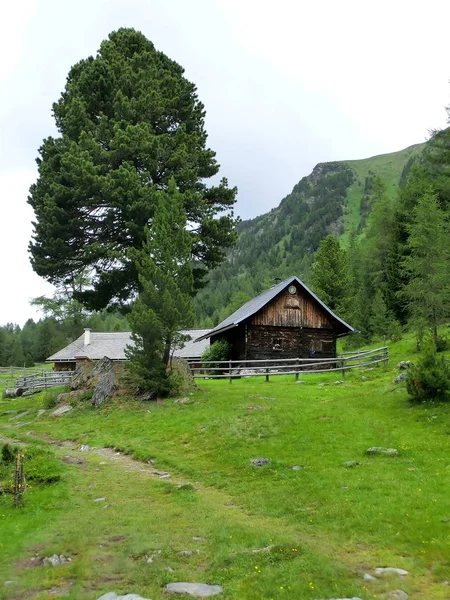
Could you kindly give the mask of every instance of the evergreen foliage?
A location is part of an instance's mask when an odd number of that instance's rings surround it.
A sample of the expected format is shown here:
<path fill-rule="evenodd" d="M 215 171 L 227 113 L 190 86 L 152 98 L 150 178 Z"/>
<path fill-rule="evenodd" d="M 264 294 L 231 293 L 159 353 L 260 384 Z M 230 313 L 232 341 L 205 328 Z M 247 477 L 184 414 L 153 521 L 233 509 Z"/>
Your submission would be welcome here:
<path fill-rule="evenodd" d="M 127 367 L 130 379 L 142 390 L 156 392 L 161 395 L 167 394 L 170 390 L 168 367 L 171 352 L 175 347 L 183 342 L 178 332 L 190 326 L 193 320 L 192 298 L 193 288 L 193 279 L 191 263 L 192 240 L 190 233 L 186 231 L 186 214 L 184 210 L 182 194 L 178 191 L 175 181 L 171 179 L 167 192 L 158 192 L 157 207 L 151 228 L 146 228 L 146 239 L 141 250 L 130 250 L 130 257 L 135 261 L 140 283 L 141 291 L 129 315 L 134 345 L 127 348 L 126 355 L 129 360 Z"/>
<path fill-rule="evenodd" d="M 226 339 L 219 339 L 203 352 L 201 359 L 202 363 L 204 363 L 209 373 L 213 375 L 218 374 L 220 372 L 214 369 L 224 367 L 220 363 L 220 361 L 227 361 L 230 357 L 230 345 Z"/>
<path fill-rule="evenodd" d="M 406 383 L 408 393 L 412 401 L 417 402 L 421 402 L 437 400 L 448 400 L 450 389 L 450 368 L 447 361 L 443 355 L 438 355 L 433 339 L 430 337 L 425 340 L 422 354 L 418 362 L 410 367 Z"/>
<path fill-rule="evenodd" d="M 166 190 L 173 179 L 179 191 L 190 227 L 195 286 L 200 287 L 205 272 L 222 261 L 225 249 L 235 241 L 233 211 L 236 189 L 229 189 L 225 178 L 216 186 L 208 187 L 204 182 L 217 174 L 219 169 L 214 152 L 207 147 L 207 134 L 204 126 L 205 110 L 198 98 L 195 86 L 184 77 L 182 67 L 157 50 L 145 36 L 133 29 L 118 29 L 103 41 L 96 56 L 82 60 L 70 69 L 64 93 L 52 107 L 59 136 L 45 139 L 39 151 L 37 181 L 30 189 L 29 203 L 36 213 L 34 238 L 30 245 L 32 267 L 39 275 L 57 285 L 69 284 L 86 271 L 91 275 L 91 289 L 77 290 L 73 296 L 93 311 L 109 306 L 122 306 L 140 290 L 139 277 L 131 249 L 140 251 L 145 241 L 145 227 L 150 227 L 155 214 L 158 192 Z"/>
<path fill-rule="evenodd" d="M 333 235 L 328 235 L 321 243 L 315 255 L 315 261 L 312 268 L 312 285 L 315 292 L 324 303 L 332 310 L 338 314 L 344 316 L 348 311 L 350 291 L 350 280 L 347 256 L 346 252 L 342 249 L 338 240 Z"/>
<path fill-rule="evenodd" d="M 435 345 L 438 339 L 437 327 L 450 313 L 450 261 L 448 241 L 448 224 L 446 215 L 439 207 L 436 195 L 428 191 L 418 202 L 413 211 L 413 221 L 408 228 L 409 236 L 406 246 L 410 254 L 403 259 L 403 266 L 409 276 L 409 280 L 403 291 L 404 296 L 407 300 L 411 318 L 417 323 L 426 324 L 431 328 Z"/>

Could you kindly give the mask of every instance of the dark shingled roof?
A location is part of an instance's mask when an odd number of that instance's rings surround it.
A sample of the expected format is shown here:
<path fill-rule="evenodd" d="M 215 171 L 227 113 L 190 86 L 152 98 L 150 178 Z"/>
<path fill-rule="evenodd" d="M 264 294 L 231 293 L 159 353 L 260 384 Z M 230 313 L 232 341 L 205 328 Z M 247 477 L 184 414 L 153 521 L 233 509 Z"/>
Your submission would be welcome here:
<path fill-rule="evenodd" d="M 354 331 L 352 327 L 340 318 L 329 308 L 296 276 L 293 276 L 272 287 L 246 303 L 209 332 L 199 337 L 196 341 L 205 339 L 236 326 L 257 312 L 273 299 L 288 286 L 294 282 L 298 283 L 317 303 L 321 305 L 328 314 L 341 325 L 341 329 L 343 329 L 343 333 L 350 333 Z"/>

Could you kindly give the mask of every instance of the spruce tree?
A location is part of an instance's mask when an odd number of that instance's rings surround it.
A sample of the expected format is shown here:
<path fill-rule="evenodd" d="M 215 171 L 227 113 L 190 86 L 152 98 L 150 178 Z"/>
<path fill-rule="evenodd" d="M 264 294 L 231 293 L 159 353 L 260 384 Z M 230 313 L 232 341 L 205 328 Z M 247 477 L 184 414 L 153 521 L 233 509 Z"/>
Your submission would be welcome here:
<path fill-rule="evenodd" d="M 156 392 L 161 395 L 167 394 L 170 389 L 168 366 L 173 348 L 183 342 L 178 331 L 191 326 L 194 317 L 192 305 L 193 279 L 191 263 L 192 255 L 192 236 L 186 229 L 186 215 L 183 205 L 182 195 L 177 188 L 175 181 L 171 179 L 167 192 L 159 192 L 154 200 L 157 205 L 155 215 L 150 228 L 146 228 L 145 241 L 141 250 L 130 251 L 130 257 L 135 263 L 139 278 L 141 290 L 128 317 L 132 332 L 133 345 L 127 348 L 128 368 L 131 380 L 143 390 Z"/>
<path fill-rule="evenodd" d="M 381 291 L 378 289 L 373 300 L 372 305 L 370 321 L 370 327 L 374 336 L 378 337 L 382 337 L 388 334 L 388 333 L 392 319 L 389 313 Z"/>
<path fill-rule="evenodd" d="M 312 271 L 312 286 L 314 291 L 323 302 L 340 316 L 348 317 L 349 313 L 349 305 L 351 284 L 350 280 L 347 256 L 345 251 L 341 248 L 338 240 L 333 235 L 328 235 L 322 241 L 315 255 Z"/>
<path fill-rule="evenodd" d="M 448 239 L 448 225 L 446 215 L 439 207 L 436 195 L 428 192 L 419 201 L 414 209 L 412 224 L 408 227 L 409 235 L 407 246 L 409 253 L 403 260 L 402 265 L 408 275 L 409 280 L 404 290 L 403 294 L 407 302 L 413 322 L 417 324 L 424 323 L 431 328 L 435 345 L 438 339 L 438 326 L 450 313 L 450 261 Z"/>

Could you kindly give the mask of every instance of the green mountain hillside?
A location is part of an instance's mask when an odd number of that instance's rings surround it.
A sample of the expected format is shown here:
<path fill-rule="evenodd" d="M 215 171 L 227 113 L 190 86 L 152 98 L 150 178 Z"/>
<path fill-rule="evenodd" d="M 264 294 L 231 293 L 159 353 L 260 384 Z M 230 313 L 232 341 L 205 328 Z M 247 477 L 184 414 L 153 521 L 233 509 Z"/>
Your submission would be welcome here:
<path fill-rule="evenodd" d="M 196 299 L 197 324 L 207 327 L 216 324 L 248 299 L 270 286 L 275 278 L 283 279 L 295 273 L 308 282 L 314 254 L 323 238 L 330 233 L 339 236 L 346 245 L 351 232 L 361 233 L 364 229 L 371 207 L 370 191 L 374 177 L 379 177 L 383 182 L 390 197 L 395 197 L 400 183 L 412 164 L 423 151 L 425 144 L 418 144 L 397 152 L 359 160 L 319 163 L 308 176 L 302 178 L 294 187 L 291 193 L 281 200 L 280 205 L 267 213 L 250 220 L 243 221 L 237 225 L 238 242 L 224 264 L 210 273 L 208 285 L 200 291 Z"/>

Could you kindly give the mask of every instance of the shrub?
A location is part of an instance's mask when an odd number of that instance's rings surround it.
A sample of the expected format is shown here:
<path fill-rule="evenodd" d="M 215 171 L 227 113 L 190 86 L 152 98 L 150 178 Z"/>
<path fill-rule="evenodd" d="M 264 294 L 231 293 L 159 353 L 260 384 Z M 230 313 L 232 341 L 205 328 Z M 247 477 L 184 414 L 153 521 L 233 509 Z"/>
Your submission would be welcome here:
<path fill-rule="evenodd" d="M 229 359 L 231 350 L 229 344 L 226 339 L 222 339 L 215 342 L 208 348 L 204 351 L 201 358 L 201 362 L 205 363 L 207 372 L 209 372 L 212 374 L 217 374 L 220 372 L 213 369 L 222 366 L 214 361 L 224 361 Z M 212 370 L 210 372 L 208 368 Z"/>
<path fill-rule="evenodd" d="M 58 481 L 61 477 L 62 468 L 60 463 L 57 459 L 48 449 L 37 446 L 28 446 L 24 453 L 25 457 L 24 466 L 25 474 L 27 481 L 34 481 L 35 483 L 48 484 Z"/>
<path fill-rule="evenodd" d="M 184 395 L 191 392 L 196 387 L 188 364 L 186 360 L 179 358 L 174 358 L 171 362 L 171 368 L 168 380 L 171 396 Z"/>
<path fill-rule="evenodd" d="M 68 392 L 68 386 L 60 386 L 58 387 L 52 388 L 45 390 L 42 394 L 42 407 L 45 409 L 50 409 L 55 408 L 58 402 L 58 396 L 62 393 Z"/>
<path fill-rule="evenodd" d="M 17 448 L 13 447 L 12 447 L 7 443 L 3 445 L 1 453 L 1 462 L 4 464 L 11 464 L 14 460 L 17 452 Z"/>
<path fill-rule="evenodd" d="M 409 371 L 406 383 L 407 391 L 412 401 L 417 402 L 421 402 L 437 400 L 448 400 L 450 388 L 450 368 L 444 356 L 438 356 L 436 348 L 432 339 L 426 338 L 423 343 L 423 353 L 417 363 L 412 365 Z"/>
<path fill-rule="evenodd" d="M 437 340 L 436 341 L 436 348 L 437 352 L 442 352 L 448 349 L 449 344 L 448 339 L 446 336 L 438 336 Z"/>
<path fill-rule="evenodd" d="M 388 335 L 390 340 L 394 342 L 400 341 L 402 338 L 402 327 L 399 321 L 395 320 L 390 323 L 388 330 Z"/>

